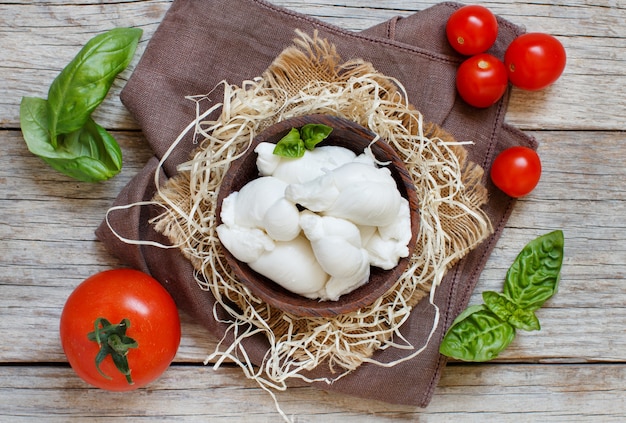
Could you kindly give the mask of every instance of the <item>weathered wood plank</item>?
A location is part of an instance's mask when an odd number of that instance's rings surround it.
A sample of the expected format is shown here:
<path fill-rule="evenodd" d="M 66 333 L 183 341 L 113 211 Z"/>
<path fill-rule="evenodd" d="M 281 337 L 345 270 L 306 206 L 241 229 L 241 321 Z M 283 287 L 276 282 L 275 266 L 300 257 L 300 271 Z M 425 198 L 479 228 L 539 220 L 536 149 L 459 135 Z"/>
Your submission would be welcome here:
<path fill-rule="evenodd" d="M 625 419 L 624 407 L 626 370 L 622 366 L 600 365 L 574 366 L 532 365 L 481 366 L 464 365 L 447 367 L 432 402 L 426 409 L 387 404 L 375 401 L 364 401 L 336 393 L 330 394 L 308 387 L 291 388 L 277 395 L 281 409 L 296 422 L 330 421 L 353 422 L 370 421 L 382 422 L 398 420 L 428 422 L 496 421 L 501 422 L 533 421 L 616 422 Z M 147 421 L 199 421 L 226 422 L 235 419 L 239 422 L 280 422 L 273 400 L 252 381 L 245 379 L 236 368 L 223 368 L 217 371 L 196 366 L 172 366 L 160 379 L 144 389 L 122 394 L 101 391 L 87 387 L 66 367 L 0 367 L 0 418 L 10 421 L 31 421 L 43 419 L 49 422 L 71 422 L 120 418 L 130 422 Z"/>
<path fill-rule="evenodd" d="M 582 1 L 564 1 L 553 4 L 506 3 L 485 1 L 495 12 L 533 31 L 549 32 L 558 36 L 568 51 L 568 65 L 562 79 L 549 89 L 538 92 L 515 91 L 512 98 L 508 118 L 512 123 L 528 129 L 623 129 L 626 121 L 626 104 L 618 100 L 626 96 L 626 87 L 624 83 L 624 55 L 620 53 L 626 37 L 626 28 L 620 24 L 626 20 L 626 10 L 617 3 L 606 6 L 592 5 Z M 19 102 L 22 96 L 46 96 L 48 86 L 61 69 L 90 37 L 114 26 L 137 26 L 144 29 L 145 33 L 134 61 L 115 84 L 110 94 L 93 117 L 107 128 L 129 129 L 137 127 L 119 101 L 119 91 L 130 74 L 152 34 L 169 6 L 169 1 L 118 2 L 90 4 L 81 2 L 80 7 L 52 2 L 0 4 L 0 37 L 3 41 L 0 59 L 0 127 L 15 128 L 19 126 Z M 328 0 L 309 3 L 290 1 L 273 1 L 277 5 L 287 7 L 350 30 L 361 30 L 397 15 L 404 16 L 432 5 L 434 2 L 385 1 L 375 7 L 364 7 L 360 0 L 347 0 L 341 3 Z"/>
<path fill-rule="evenodd" d="M 122 188 L 143 166 L 152 154 L 139 133 L 114 133 L 123 151 L 123 169 L 121 173 L 105 183 L 93 184 L 78 182 L 56 172 L 28 151 L 19 131 L 0 131 L 0 144 L 4 147 L 0 158 L 0 254 L 0 285 L 3 299 L 0 305 L 0 320 L 5 321 L 0 327 L 0 337 L 12 338 L 13 342 L 0 344 L 0 355 L 2 362 L 65 361 L 56 330 L 62 307 L 72 289 L 91 274 L 124 265 L 108 254 L 93 233 L 104 217 L 104 213 Z M 183 340 L 177 360 L 199 362 L 214 348 L 214 342 L 199 325 L 183 314 Z"/>
<path fill-rule="evenodd" d="M 559 293 L 538 313 L 543 326 L 541 333 L 521 333 L 515 342 L 500 358 L 505 361 L 536 360 L 565 361 L 622 361 L 626 359 L 626 339 L 621 330 L 626 324 L 626 295 L 622 283 L 626 270 L 623 220 L 614 217 L 626 215 L 624 180 L 626 169 L 614 160 L 622 150 L 622 134 L 609 132 L 532 132 L 542 143 L 540 149 L 545 169 L 544 178 L 536 190 L 527 198 L 521 200 L 482 275 L 471 302 L 480 302 L 480 291 L 490 289 L 500 290 L 506 271 L 521 248 L 534 237 L 560 227 L 566 234 L 566 256 Z M 0 343 L 0 356 L 4 362 L 39 362 L 64 361 L 55 331 L 41 331 L 41 327 L 55 327 L 63 304 L 74 286 L 94 272 L 121 265 L 107 254 L 93 234 L 117 193 L 151 155 L 138 133 L 115 132 L 125 155 L 125 166 L 121 174 L 108 182 L 94 185 L 77 182 L 58 174 L 28 152 L 18 131 L 0 131 L 4 154 L 0 156 L 0 237 L 0 283 L 4 297 L 0 307 L 0 338 L 17 337 L 14 343 Z M 186 320 L 184 328 L 185 335 L 177 361 L 200 362 L 214 347 L 214 342 L 201 327 Z M 594 148 L 578 148 L 589 144 L 592 139 Z M 26 344 L 37 348 L 24 349 Z"/>

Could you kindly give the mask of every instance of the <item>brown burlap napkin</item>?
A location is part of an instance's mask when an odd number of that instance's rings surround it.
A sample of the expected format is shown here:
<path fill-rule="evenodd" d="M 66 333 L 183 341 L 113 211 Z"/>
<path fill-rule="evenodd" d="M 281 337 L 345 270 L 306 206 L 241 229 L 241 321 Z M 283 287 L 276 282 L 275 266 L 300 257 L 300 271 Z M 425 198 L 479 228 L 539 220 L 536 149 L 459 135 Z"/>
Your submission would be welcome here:
<path fill-rule="evenodd" d="M 114 205 L 122 206 L 150 200 L 155 193 L 154 176 L 159 160 L 186 126 L 195 118 L 195 103 L 184 97 L 209 93 L 208 97 L 219 103 L 222 89 L 214 89 L 222 79 L 238 86 L 243 81 L 260 75 L 283 49 L 292 44 L 296 28 L 310 34 L 315 30 L 335 46 L 342 59 L 362 58 L 373 63 L 380 72 L 397 79 L 405 86 L 410 102 L 430 121 L 443 127 L 460 141 L 471 140 L 476 144 L 467 147 L 470 159 L 488 170 L 497 153 L 510 146 L 524 145 L 536 148 L 535 141 L 504 122 L 508 96 L 489 109 L 476 109 L 466 105 L 455 93 L 455 71 L 463 59 L 448 46 L 444 31 L 446 19 L 460 4 L 443 3 L 404 18 L 395 18 L 360 33 L 346 31 L 260 0 L 175 0 L 149 44 L 136 69 L 122 92 L 122 101 L 136 119 L 155 155 L 118 196 Z M 449 271 L 436 293 L 435 302 L 441 309 L 441 319 L 433 339 L 424 352 L 413 359 L 388 368 L 365 363 L 355 371 L 331 385 L 319 384 L 320 388 L 340 391 L 359 397 L 424 407 L 429 403 L 446 360 L 438 352 L 439 343 L 446 329 L 465 306 L 481 272 L 511 212 L 514 202 L 485 179 L 491 197 L 485 209 L 494 227 L 494 234 Z M 109 229 L 128 239 L 166 243 L 166 239 L 154 231 L 147 221 L 161 211 L 145 206 L 115 210 L 96 232 L 109 251 L 131 266 L 150 273 L 168 289 L 180 307 L 204 325 L 216 339 L 222 339 L 226 327 L 213 316 L 214 300 L 209 293 L 200 289 L 194 279 L 192 266 L 177 249 L 166 249 L 145 245 L 132 245 L 122 241 Z M 418 347 L 423 344 L 430 330 L 434 312 L 428 301 L 421 301 L 401 329 L 406 339 Z M 164 164 L 160 180 L 165 181 L 176 173 L 176 166 L 187 159 L 197 145 L 188 138 L 179 144 Z M 501 58 L 507 46 L 522 30 L 499 18 L 500 33 L 491 53 Z M 248 341 L 246 348 L 253 360 L 261 360 L 268 346 L 262 336 Z M 390 362 L 405 356 L 407 352 L 391 348 L 376 354 L 377 361 Z"/>

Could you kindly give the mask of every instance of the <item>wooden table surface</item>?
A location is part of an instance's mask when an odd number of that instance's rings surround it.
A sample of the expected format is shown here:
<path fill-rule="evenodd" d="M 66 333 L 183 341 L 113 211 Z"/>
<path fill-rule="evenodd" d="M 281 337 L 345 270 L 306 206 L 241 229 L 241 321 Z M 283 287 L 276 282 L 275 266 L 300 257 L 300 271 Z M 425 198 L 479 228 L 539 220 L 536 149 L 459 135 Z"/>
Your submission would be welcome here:
<path fill-rule="evenodd" d="M 165 0 L 125 0 L 43 1 L 9 0 L 0 5 L 0 421 L 212 421 L 281 421 L 271 398 L 232 366 L 215 371 L 202 362 L 216 345 L 201 327 L 183 315 L 183 340 L 174 363 L 156 383 L 132 393 L 118 394 L 91 389 L 76 376 L 66 362 L 58 337 L 58 321 L 65 299 L 77 284 L 93 273 L 122 265 L 105 252 L 93 233 L 117 194 L 151 156 L 140 131 L 120 102 L 119 91 L 171 3 Z M 626 176 L 626 2 L 622 0 L 560 0 L 553 2 L 506 2 L 487 0 L 481 3 L 530 31 L 549 32 L 560 39 L 568 51 L 568 65 L 562 78 L 551 88 L 536 93 L 514 90 L 506 120 L 539 139 L 544 172 L 537 190 L 519 202 L 480 279 L 471 303 L 480 302 L 479 292 L 489 289 L 500 290 L 505 271 L 526 242 L 555 228 L 565 231 L 566 253 L 559 293 L 537 312 L 542 324 L 541 332 L 522 332 L 500 358 L 487 364 L 449 363 L 429 407 L 425 409 L 360 400 L 307 387 L 292 389 L 277 396 L 285 412 L 299 422 L 328 421 L 603 421 L 626 421 L 626 190 L 623 184 Z M 125 155 L 122 174 L 102 184 L 79 183 L 54 172 L 28 151 L 19 128 L 19 103 L 22 96 L 46 96 L 50 82 L 90 37 L 115 26 L 139 26 L 145 31 L 133 64 L 116 83 L 94 118 L 115 134 Z M 421 0 L 382 0 L 374 3 L 357 0 L 271 0 L 275 3 L 351 30 L 364 29 L 396 15 L 408 15 L 435 3 Z"/>

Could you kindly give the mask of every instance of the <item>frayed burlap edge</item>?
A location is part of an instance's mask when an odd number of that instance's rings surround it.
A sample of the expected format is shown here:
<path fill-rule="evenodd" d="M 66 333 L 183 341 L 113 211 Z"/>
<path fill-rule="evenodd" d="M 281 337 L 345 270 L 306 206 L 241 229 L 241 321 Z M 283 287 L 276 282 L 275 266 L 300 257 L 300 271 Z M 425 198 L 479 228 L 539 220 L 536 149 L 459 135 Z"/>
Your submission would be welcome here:
<path fill-rule="evenodd" d="M 487 200 L 487 190 L 481 183 L 484 169 L 468 160 L 465 148 L 437 125 L 424 123 L 421 114 L 410 105 L 400 83 L 376 71 L 370 63 L 360 60 L 342 63 L 333 45 L 317 37 L 299 33 L 293 46 L 283 51 L 261 77 L 243 83 L 241 87 L 224 83 L 224 100 L 200 114 L 203 96 L 194 97 L 199 109 L 194 126 L 195 136 L 202 140 L 192 159 L 179 167 L 179 174 L 169 180 L 157 193 L 153 200 L 167 210 L 153 221 L 156 230 L 167 236 L 193 264 L 199 286 L 210 291 L 232 317 L 227 323 L 235 341 L 230 345 L 220 346 L 211 358 L 232 359 L 239 363 L 247 376 L 261 381 L 264 386 L 284 389 L 286 380 L 291 377 L 306 379 L 301 374 L 325 363 L 337 379 L 369 360 L 377 349 L 392 347 L 415 350 L 398 332 L 414 305 L 434 290 L 448 269 L 491 234 L 493 228 L 481 207 Z M 316 113 L 334 115 L 352 120 L 368 128 L 382 138 L 377 142 L 388 142 L 404 160 L 417 188 L 420 204 L 421 224 L 416 247 L 407 270 L 391 290 L 370 306 L 332 318 L 303 318 L 272 308 L 253 295 L 236 280 L 225 260 L 215 230 L 217 199 L 220 183 L 231 162 L 246 152 L 256 134 L 275 123 L 290 117 Z M 266 335 L 270 346 L 263 363 L 254 370 L 241 341 L 260 332 Z M 203 120 L 214 110 L 222 110 L 216 121 Z"/>

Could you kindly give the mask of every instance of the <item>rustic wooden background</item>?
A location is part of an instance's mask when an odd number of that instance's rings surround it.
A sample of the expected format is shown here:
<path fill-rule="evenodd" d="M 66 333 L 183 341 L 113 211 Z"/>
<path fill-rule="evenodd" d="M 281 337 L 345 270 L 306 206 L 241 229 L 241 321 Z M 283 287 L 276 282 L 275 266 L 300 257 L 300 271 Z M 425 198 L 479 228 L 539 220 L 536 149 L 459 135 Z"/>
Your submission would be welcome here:
<path fill-rule="evenodd" d="M 568 64 L 563 76 L 554 86 L 539 92 L 514 91 L 506 120 L 538 138 L 544 167 L 542 180 L 534 193 L 520 201 L 483 273 L 472 302 L 480 302 L 479 292 L 489 289 L 499 290 L 506 270 L 526 241 L 554 229 L 563 229 L 566 237 L 566 254 L 559 293 L 538 312 L 542 325 L 541 332 L 519 334 L 512 346 L 497 360 L 487 364 L 449 363 L 430 406 L 424 410 L 355 399 L 310 388 L 293 389 L 278 396 L 284 410 L 298 422 L 317 421 L 590 421 L 626 421 L 626 296 L 624 281 L 626 273 L 626 167 L 626 3 L 622 0 L 561 0 L 552 2 L 482 0 L 496 13 L 530 30 L 557 35 L 568 51 Z M 114 26 L 138 26 L 145 30 L 134 64 L 171 3 L 165 0 L 44 1 L 8 0 L 0 5 L 0 421 L 103 421 L 280 421 L 271 398 L 232 366 L 215 371 L 201 363 L 216 345 L 199 326 L 183 315 L 183 341 L 173 366 L 150 388 L 122 395 L 91 389 L 75 376 L 67 364 L 57 337 L 58 319 L 66 298 L 77 284 L 93 273 L 122 265 L 106 253 L 93 234 L 119 190 L 138 172 L 150 155 L 139 130 L 119 101 L 119 92 L 134 65 L 124 72 L 94 118 L 113 131 L 124 153 L 123 173 L 103 184 L 83 184 L 57 174 L 28 152 L 19 129 L 19 103 L 22 96 L 45 96 L 50 82 L 89 38 Z M 434 4 L 430 1 L 382 0 L 374 3 L 357 0 L 274 0 L 270 1 L 350 30 L 361 30 L 399 14 L 405 16 Z"/>

